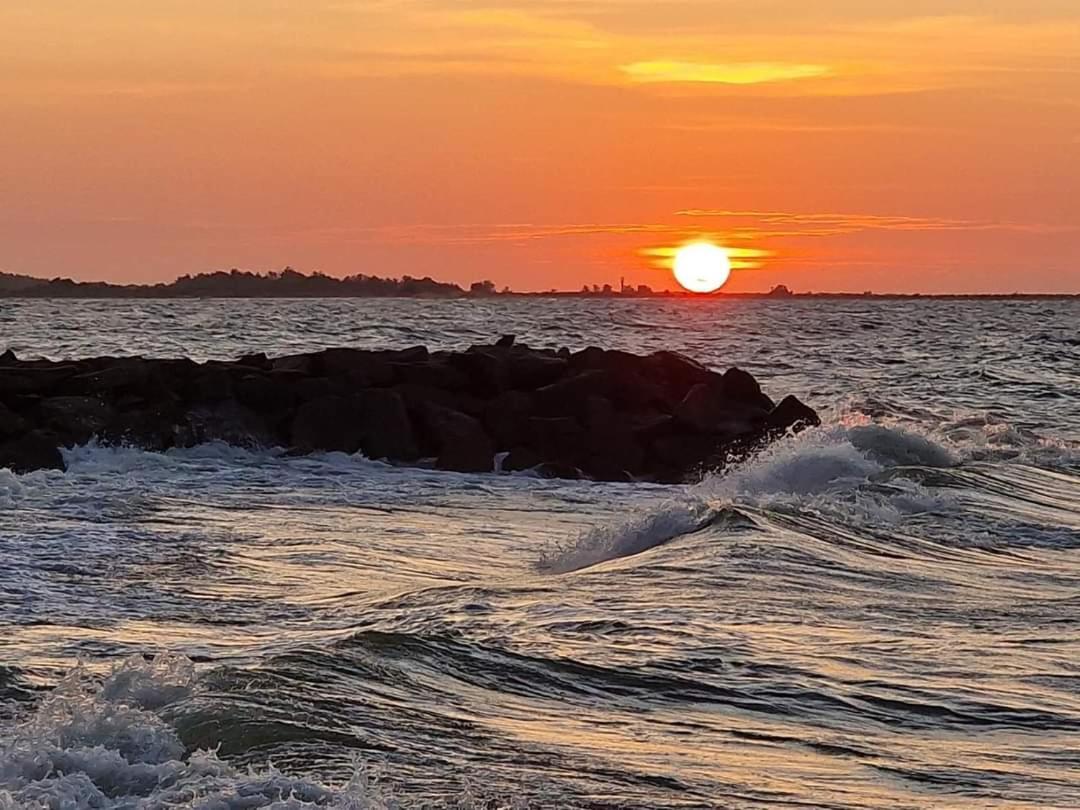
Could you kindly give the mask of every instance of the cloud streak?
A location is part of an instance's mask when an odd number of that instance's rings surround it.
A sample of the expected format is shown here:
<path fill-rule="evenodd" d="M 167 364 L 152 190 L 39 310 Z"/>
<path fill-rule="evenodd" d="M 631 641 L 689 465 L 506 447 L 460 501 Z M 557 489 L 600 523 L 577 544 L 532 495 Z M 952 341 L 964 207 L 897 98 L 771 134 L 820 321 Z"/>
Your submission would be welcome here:
<path fill-rule="evenodd" d="M 621 66 L 620 70 L 633 81 L 641 83 L 696 83 L 738 85 L 749 85 L 828 77 L 834 71 L 826 65 L 798 63 L 761 62 L 709 63 L 659 60 L 635 62 Z"/>

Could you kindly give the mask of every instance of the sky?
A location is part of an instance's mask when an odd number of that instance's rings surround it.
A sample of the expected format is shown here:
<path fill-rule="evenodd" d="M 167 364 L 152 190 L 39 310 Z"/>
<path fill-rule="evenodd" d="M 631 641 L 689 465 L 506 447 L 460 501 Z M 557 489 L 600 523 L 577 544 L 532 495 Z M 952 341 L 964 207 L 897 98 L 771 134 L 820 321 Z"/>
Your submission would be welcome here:
<path fill-rule="evenodd" d="M 0 271 L 148 283 L 221 268 L 318 270 L 334 275 L 430 276 L 460 283 L 486 278 L 518 290 L 576 289 L 585 284 L 675 286 L 669 270 L 673 249 L 690 240 L 707 238 L 730 249 L 735 265 L 728 291 L 760 291 L 782 283 L 796 291 L 955 292 L 1080 292 L 1080 2 L 1068 0 L 424 0 L 5 0 L 0 5 Z"/>

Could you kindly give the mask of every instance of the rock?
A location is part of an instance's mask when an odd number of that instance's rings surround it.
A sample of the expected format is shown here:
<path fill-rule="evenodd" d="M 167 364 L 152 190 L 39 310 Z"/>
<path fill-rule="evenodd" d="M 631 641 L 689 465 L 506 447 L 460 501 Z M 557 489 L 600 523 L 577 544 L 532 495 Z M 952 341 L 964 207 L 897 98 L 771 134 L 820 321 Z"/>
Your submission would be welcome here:
<path fill-rule="evenodd" d="M 545 461 L 560 462 L 577 464 L 585 450 L 586 432 L 579 422 L 571 417 L 529 417 L 527 424 L 528 438 L 527 445 L 537 451 Z"/>
<path fill-rule="evenodd" d="M 309 375 L 313 373 L 313 357 L 309 354 L 298 354 L 296 355 L 290 355 L 274 358 L 270 362 L 270 367 L 272 371 L 286 371 L 297 372 L 304 375 Z"/>
<path fill-rule="evenodd" d="M 495 451 L 505 451 L 505 469 L 542 468 L 552 475 L 610 480 L 681 480 L 750 453 L 788 431 L 819 423 L 814 411 L 791 396 L 774 407 L 753 376 L 735 367 L 721 375 L 676 352 L 657 352 L 647 357 L 592 347 L 578 352 L 531 349 L 508 336 L 493 346 L 475 346 L 464 352 L 430 352 L 422 346 L 392 352 L 341 348 L 270 359 L 259 352 L 235 362 L 98 358 L 60 363 L 44 360 L 20 361 L 8 352 L 0 360 L 0 443 L 8 444 L 33 432 L 53 443 L 76 444 L 94 437 L 156 450 L 219 439 L 243 446 L 285 445 L 297 452 L 336 450 L 406 463 L 435 463 L 446 470 L 483 471 L 492 469 Z"/>
<path fill-rule="evenodd" d="M 184 414 L 182 421 L 176 428 L 174 442 L 176 446 L 189 447 L 209 442 L 218 441 L 239 447 L 256 448 L 272 446 L 278 442 L 278 438 L 262 416 L 232 399 L 197 407 Z"/>
<path fill-rule="evenodd" d="M 494 465 L 495 446 L 479 421 L 466 414 L 436 405 L 429 405 L 426 423 L 438 449 L 437 468 L 462 472 L 490 472 Z"/>
<path fill-rule="evenodd" d="M 362 426 L 361 449 L 366 457 L 373 459 L 388 459 L 396 461 L 413 461 L 421 456 L 404 400 L 395 390 L 373 389 L 363 393 L 361 397 L 361 418 Z"/>
<path fill-rule="evenodd" d="M 196 368 L 191 375 L 182 385 L 180 391 L 182 398 L 191 405 L 200 405 L 225 401 L 233 398 L 233 380 L 228 368 L 216 363 L 208 363 Z"/>
<path fill-rule="evenodd" d="M 513 346 L 517 337 L 512 334 L 502 335 L 496 342 L 495 346 L 502 348 L 509 348 Z"/>
<path fill-rule="evenodd" d="M 110 396 L 122 391 L 131 391 L 145 388 L 153 373 L 153 365 L 141 358 L 125 358 L 112 365 L 85 373 L 74 375 L 65 381 L 64 387 L 72 392 L 87 393 L 103 396 Z"/>
<path fill-rule="evenodd" d="M 532 468 L 541 478 L 572 480 L 579 480 L 587 477 L 582 470 L 572 465 L 558 462 L 543 462 Z"/>
<path fill-rule="evenodd" d="M 513 354 L 508 361 L 509 385 L 515 389 L 531 391 L 555 383 L 564 377 L 569 368 L 569 362 L 565 358 L 553 357 L 530 352 Z"/>
<path fill-rule="evenodd" d="M 782 434 L 789 431 L 798 432 L 812 426 L 817 426 L 821 424 L 818 414 L 811 408 L 792 395 L 788 395 L 768 414 L 767 425 L 769 432 L 773 435 Z"/>
<path fill-rule="evenodd" d="M 8 365 L 18 363 L 18 359 L 14 351 L 9 348 L 0 355 L 0 364 Z"/>
<path fill-rule="evenodd" d="M 354 399 L 341 396 L 331 396 L 303 403 L 297 410 L 292 422 L 290 434 L 293 446 L 309 451 L 338 451 L 352 454 L 360 450 L 364 434 L 360 404 Z"/>
<path fill-rule="evenodd" d="M 28 421 L 20 415 L 0 403 L 0 440 L 4 440 L 20 436 L 27 432 L 30 426 Z"/>
<path fill-rule="evenodd" d="M 679 402 L 694 385 L 712 382 L 717 375 L 698 362 L 677 352 L 663 350 L 656 352 L 648 357 L 648 361 L 669 398 L 669 402 L 673 404 Z"/>
<path fill-rule="evenodd" d="M 529 440 L 528 420 L 536 411 L 531 395 L 520 391 L 508 391 L 499 395 L 485 404 L 482 419 L 487 432 L 494 440 L 498 449 L 505 450 L 523 445 Z"/>
<path fill-rule="evenodd" d="M 113 418 L 113 409 L 97 397 L 79 396 L 58 396 L 43 400 L 40 406 L 41 424 L 55 432 L 62 443 L 69 446 L 86 443 L 105 428 Z"/>
<path fill-rule="evenodd" d="M 749 373 L 736 367 L 732 367 L 723 374 L 721 380 L 721 386 L 724 392 L 731 400 L 745 404 L 753 408 L 768 412 L 774 408 L 774 402 L 763 393 L 756 379 Z"/>
<path fill-rule="evenodd" d="M 324 350 L 313 356 L 311 364 L 312 373 L 320 376 L 340 378 L 350 376 L 358 383 L 379 387 L 392 385 L 396 380 L 395 372 L 390 360 L 382 354 L 346 348 L 337 348 Z M 426 360 L 426 348 L 423 354 Z"/>
<path fill-rule="evenodd" d="M 589 397 L 607 397 L 612 387 L 611 375 L 604 370 L 593 369 L 574 374 L 549 385 L 537 389 L 533 396 L 539 413 L 548 416 L 557 416 L 574 415 L 579 412 Z"/>
<path fill-rule="evenodd" d="M 654 440 L 650 448 L 653 462 L 653 472 L 657 479 L 664 483 L 683 483 L 699 474 L 706 463 L 713 455 L 716 449 L 715 444 L 706 437 L 700 435 L 679 433 L 661 437 Z"/>
<path fill-rule="evenodd" d="M 32 432 L 23 436 L 0 443 L 0 468 L 6 468 L 15 473 L 21 474 L 43 469 L 66 470 L 63 458 L 54 439 L 40 432 Z"/>
<path fill-rule="evenodd" d="M 538 466 L 543 463 L 543 459 L 537 451 L 531 448 L 523 446 L 519 446 L 511 449 L 503 461 L 502 466 L 503 471 L 514 472 L 530 470 Z"/>
<path fill-rule="evenodd" d="M 404 383 L 447 391 L 460 391 L 468 387 L 469 377 L 443 358 L 433 359 L 410 363 L 391 363 L 396 379 Z"/>
<path fill-rule="evenodd" d="M 268 358 L 265 353 L 260 352 L 242 356 L 238 361 L 238 364 L 244 366 L 262 370 L 269 370 L 271 366 Z"/>
<path fill-rule="evenodd" d="M 429 349 L 422 345 L 394 351 L 387 353 L 389 357 L 393 362 L 406 363 L 422 362 L 428 359 L 430 355 Z"/>
<path fill-rule="evenodd" d="M 79 367 L 71 364 L 42 367 L 29 367 L 22 365 L 11 371 L 7 370 L 0 371 L 0 399 L 13 396 L 30 394 L 44 396 L 51 394 L 62 383 L 79 372 Z"/>
<path fill-rule="evenodd" d="M 271 373 L 251 373 L 243 375 L 233 383 L 234 396 L 238 402 L 258 413 L 279 415 L 284 413 L 294 406 L 297 398 L 295 386 L 306 377 L 300 372 L 279 370 Z"/>
<path fill-rule="evenodd" d="M 751 433 L 761 428 L 765 424 L 767 410 L 758 410 L 742 401 L 734 400 L 723 385 L 700 383 L 692 387 L 674 410 L 674 415 L 684 426 L 701 433 L 712 433 L 733 438 Z"/>
<path fill-rule="evenodd" d="M 100 438 L 107 443 L 140 448 L 145 450 L 160 452 L 175 446 L 182 421 L 182 415 L 174 409 L 164 405 L 157 405 L 144 410 L 133 410 L 116 414 L 101 432 Z"/>

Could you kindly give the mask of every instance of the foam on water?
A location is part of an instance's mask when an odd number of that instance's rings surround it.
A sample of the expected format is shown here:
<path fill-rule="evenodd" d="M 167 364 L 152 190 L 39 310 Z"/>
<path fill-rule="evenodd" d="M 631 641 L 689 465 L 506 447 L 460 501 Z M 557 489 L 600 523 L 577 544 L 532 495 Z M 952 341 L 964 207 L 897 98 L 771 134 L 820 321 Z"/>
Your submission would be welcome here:
<path fill-rule="evenodd" d="M 635 516 L 623 523 L 592 529 L 567 544 L 548 549 L 541 556 L 538 567 L 553 573 L 569 572 L 614 559 L 638 554 L 706 526 L 728 506 L 749 511 L 807 509 L 857 523 L 894 522 L 906 515 L 948 508 L 948 496 L 932 493 L 915 481 L 893 476 L 886 486 L 874 486 L 882 475 L 895 467 L 949 468 L 961 463 L 957 453 L 922 434 L 878 424 L 829 425 L 805 432 L 774 445 L 731 469 L 712 475 L 663 506 Z"/>
<path fill-rule="evenodd" d="M 343 785 L 328 786 L 309 779 L 287 775 L 268 764 L 265 768 L 242 771 L 223 761 L 211 750 L 186 751 L 176 731 L 156 712 L 191 696 L 200 688 L 192 662 L 180 656 L 161 655 L 149 661 L 134 656 L 116 667 L 101 681 L 80 667 L 70 672 L 24 721 L 0 734 L 0 807 L 4 810 L 96 810 L 188 808 L 207 810 L 289 810 L 312 807 L 352 810 L 402 810 L 413 805 L 394 797 L 378 772 L 358 762 L 353 777 Z M 467 790 L 445 805 L 466 810 L 473 807 L 511 807 L 484 801 Z"/>

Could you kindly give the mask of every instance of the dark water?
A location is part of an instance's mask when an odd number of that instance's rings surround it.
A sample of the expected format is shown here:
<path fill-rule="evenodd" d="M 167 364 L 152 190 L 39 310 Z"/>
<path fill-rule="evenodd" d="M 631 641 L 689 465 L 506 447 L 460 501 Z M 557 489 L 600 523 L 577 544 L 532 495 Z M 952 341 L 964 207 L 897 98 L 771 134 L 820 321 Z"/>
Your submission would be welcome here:
<path fill-rule="evenodd" d="M 0 808 L 499 807 L 603 807 L 1063 808 L 1080 806 L 1080 305 L 1073 302 L 671 301 L 2 302 L 0 348 L 55 357 L 126 353 L 228 357 L 255 350 L 282 353 L 328 345 L 458 347 L 513 331 L 529 344 L 680 350 L 718 367 L 737 364 L 754 372 L 772 394 L 796 393 L 822 410 L 827 424 L 694 487 L 599 484 L 399 469 L 337 454 L 301 459 L 212 445 L 163 455 L 90 446 L 69 454 L 69 473 L 0 474 Z"/>

